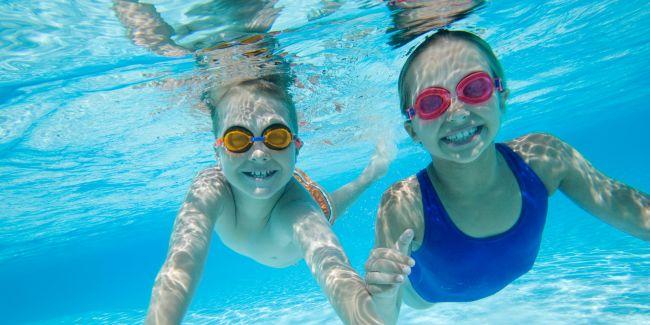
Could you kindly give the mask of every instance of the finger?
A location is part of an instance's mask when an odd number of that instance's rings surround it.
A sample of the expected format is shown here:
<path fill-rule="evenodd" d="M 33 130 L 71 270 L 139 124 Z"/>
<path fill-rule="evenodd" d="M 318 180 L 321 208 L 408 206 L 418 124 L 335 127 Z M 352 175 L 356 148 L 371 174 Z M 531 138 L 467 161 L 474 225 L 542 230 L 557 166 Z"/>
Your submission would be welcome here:
<path fill-rule="evenodd" d="M 372 250 L 371 250 L 369 258 L 383 258 L 386 254 L 391 252 L 395 250 L 392 248 L 378 247 L 380 248 L 375 248 Z"/>
<path fill-rule="evenodd" d="M 386 294 L 395 293 L 398 288 L 398 285 L 390 284 L 392 285 L 373 285 L 367 284 L 367 288 L 371 295 L 372 295 L 376 296 Z"/>
<path fill-rule="evenodd" d="M 395 244 L 395 249 L 399 251 L 401 253 L 408 256 L 408 252 L 409 248 L 414 236 L 414 233 L 412 229 L 406 229 L 400 236 L 398 240 Z"/>
<path fill-rule="evenodd" d="M 397 275 L 399 274 L 406 275 L 410 274 L 411 270 L 410 266 L 404 263 L 400 263 L 392 260 L 384 259 L 372 259 L 367 262 L 366 267 L 366 272 L 376 272 L 389 273 Z"/>
<path fill-rule="evenodd" d="M 372 285 L 381 285 L 396 284 L 400 284 L 404 282 L 405 277 L 402 275 L 389 274 L 380 272 L 367 272 L 366 275 L 366 283 Z"/>
<path fill-rule="evenodd" d="M 375 260 L 389 260 L 405 265 L 412 266 L 415 264 L 414 260 L 407 255 L 401 253 L 395 249 L 381 248 L 383 249 L 376 249 L 372 251 L 370 258 L 369 256 L 368 262 Z M 368 264 L 365 265 L 368 266 Z"/>

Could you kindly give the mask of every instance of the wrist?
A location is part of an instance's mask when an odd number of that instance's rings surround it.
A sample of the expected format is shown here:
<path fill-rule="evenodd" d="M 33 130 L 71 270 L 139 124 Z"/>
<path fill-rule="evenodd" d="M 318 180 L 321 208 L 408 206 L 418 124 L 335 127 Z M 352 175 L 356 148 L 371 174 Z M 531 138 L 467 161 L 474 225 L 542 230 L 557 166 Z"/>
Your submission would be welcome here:
<path fill-rule="evenodd" d="M 371 297 L 373 302 L 374 303 L 379 306 L 383 306 L 387 307 L 390 306 L 394 306 L 398 298 L 398 295 L 396 291 L 395 293 L 391 293 L 389 294 L 385 293 L 381 294 L 370 294 Z"/>
<path fill-rule="evenodd" d="M 395 295 L 377 296 L 371 295 L 372 299 L 372 303 L 374 308 L 379 316 L 384 322 L 386 324 L 396 324 L 397 318 L 399 312 L 398 301 L 397 302 L 398 296 L 396 293 Z"/>

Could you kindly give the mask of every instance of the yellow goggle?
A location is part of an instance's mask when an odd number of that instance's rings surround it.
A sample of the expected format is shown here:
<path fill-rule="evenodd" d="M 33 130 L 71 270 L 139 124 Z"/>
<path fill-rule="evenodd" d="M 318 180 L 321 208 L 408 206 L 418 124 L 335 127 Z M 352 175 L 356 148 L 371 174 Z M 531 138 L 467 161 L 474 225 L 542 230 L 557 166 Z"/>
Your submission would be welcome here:
<path fill-rule="evenodd" d="M 295 140 L 298 149 L 301 147 L 302 143 L 298 137 L 294 139 L 293 135 L 288 127 L 282 124 L 274 124 L 269 126 L 262 132 L 262 136 L 255 137 L 251 131 L 243 127 L 235 126 L 228 128 L 224 133 L 222 137 L 216 140 L 215 147 L 223 146 L 229 151 L 235 153 L 242 153 L 247 151 L 253 146 L 254 142 L 263 142 L 269 148 L 275 150 L 282 150 L 287 148 Z"/>

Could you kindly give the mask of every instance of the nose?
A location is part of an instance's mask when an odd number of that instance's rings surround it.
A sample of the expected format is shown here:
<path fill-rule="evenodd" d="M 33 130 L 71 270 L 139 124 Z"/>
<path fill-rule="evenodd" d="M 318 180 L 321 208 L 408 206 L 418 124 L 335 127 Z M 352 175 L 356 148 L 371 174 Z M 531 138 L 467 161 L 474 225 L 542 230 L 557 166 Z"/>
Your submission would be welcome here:
<path fill-rule="evenodd" d="M 250 158 L 250 160 L 254 162 L 261 163 L 267 162 L 270 158 L 270 155 L 268 151 L 267 153 L 267 149 L 261 142 L 257 142 L 253 145 L 252 152 Z"/>
<path fill-rule="evenodd" d="M 452 102 L 450 107 L 447 112 L 447 120 L 450 122 L 461 122 L 465 120 L 470 114 L 469 110 L 467 110 L 464 104 L 455 98 Z"/>

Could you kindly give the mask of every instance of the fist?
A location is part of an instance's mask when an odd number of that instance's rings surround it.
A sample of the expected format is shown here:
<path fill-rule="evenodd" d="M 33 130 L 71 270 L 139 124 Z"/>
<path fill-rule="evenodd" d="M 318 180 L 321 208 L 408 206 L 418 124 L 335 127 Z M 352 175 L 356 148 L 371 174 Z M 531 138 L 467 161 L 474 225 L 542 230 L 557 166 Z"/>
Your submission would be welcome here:
<path fill-rule="evenodd" d="M 411 267 L 415 264 L 414 260 L 408 256 L 409 248 L 414 236 L 413 230 L 407 228 L 400 236 L 398 240 L 392 248 L 379 248 L 373 249 L 365 265 L 366 274 L 365 279 L 368 290 L 373 297 L 382 297 L 380 298 L 394 297 L 397 293 L 399 288 L 411 271 Z"/>

